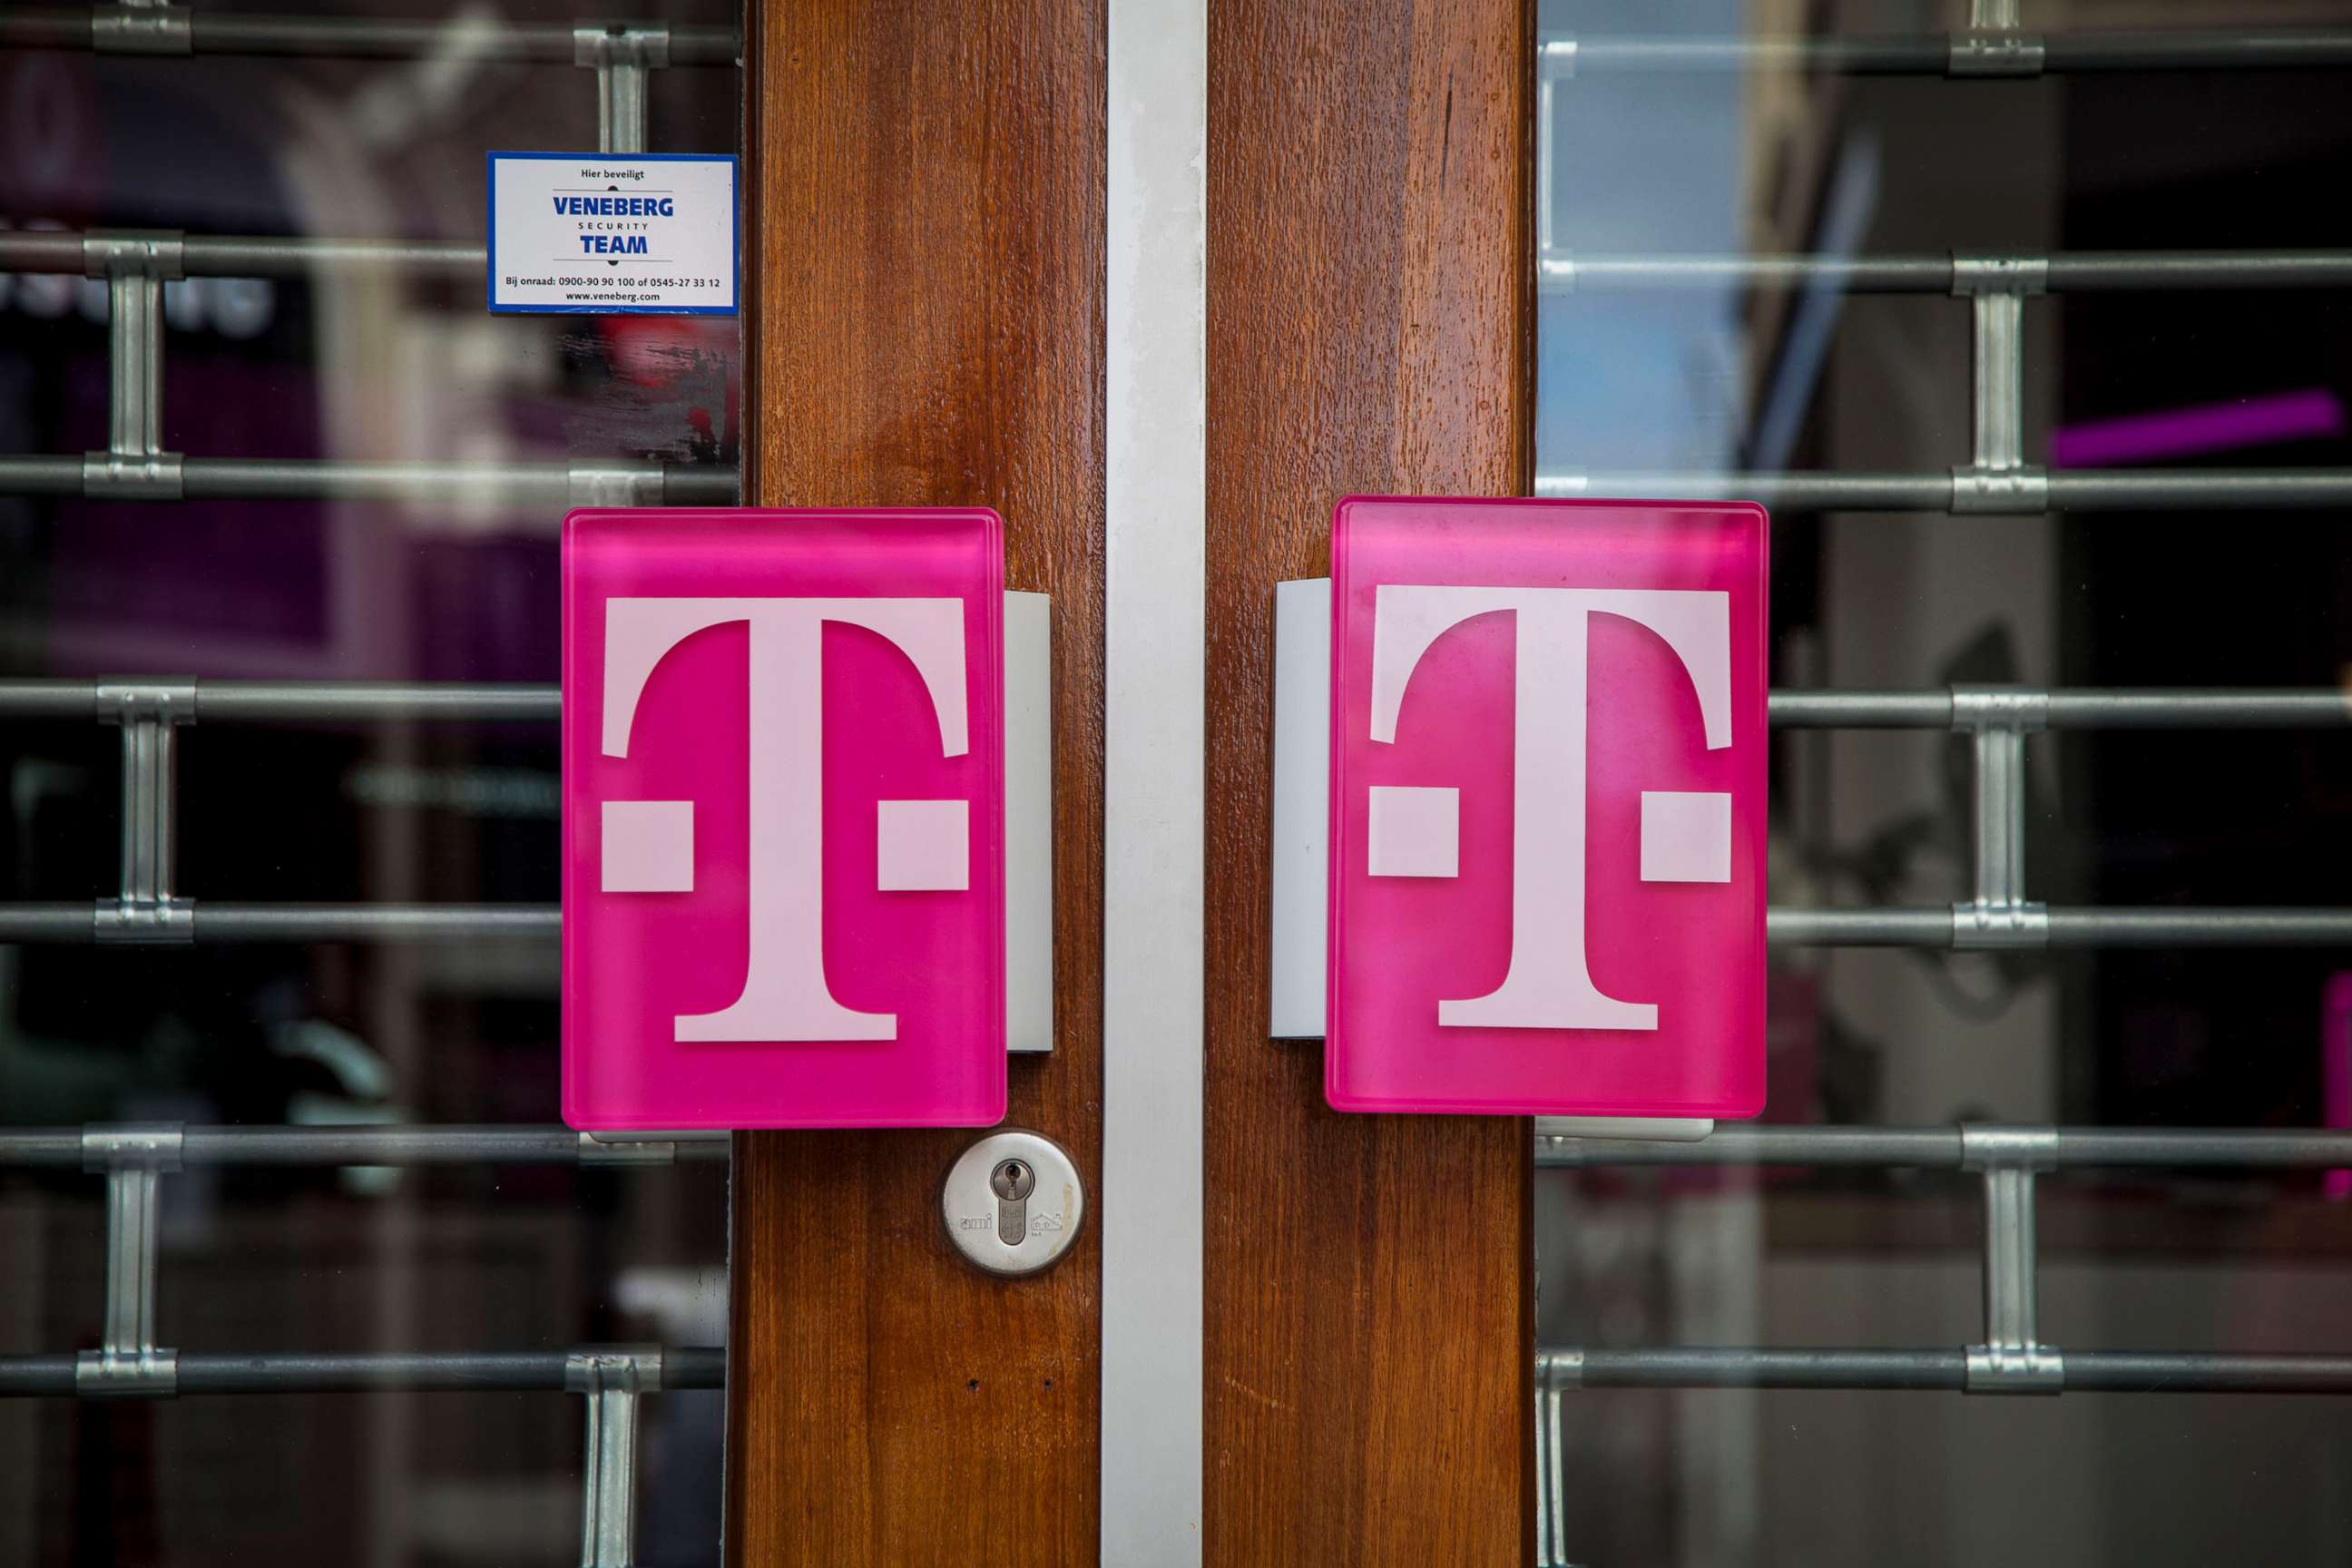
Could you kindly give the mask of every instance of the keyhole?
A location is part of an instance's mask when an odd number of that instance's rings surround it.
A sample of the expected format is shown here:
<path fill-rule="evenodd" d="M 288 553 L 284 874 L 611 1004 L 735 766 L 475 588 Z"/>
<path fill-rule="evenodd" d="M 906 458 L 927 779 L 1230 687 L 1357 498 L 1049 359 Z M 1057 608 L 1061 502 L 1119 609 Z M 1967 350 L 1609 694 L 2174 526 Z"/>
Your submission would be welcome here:
<path fill-rule="evenodd" d="M 999 1241 L 1009 1247 L 1018 1247 L 1026 1239 L 1028 1227 L 1026 1200 L 1035 1184 L 1034 1171 L 1025 1161 L 1014 1159 L 1001 1162 L 992 1173 L 991 1186 L 998 1200 L 997 1231 Z"/>

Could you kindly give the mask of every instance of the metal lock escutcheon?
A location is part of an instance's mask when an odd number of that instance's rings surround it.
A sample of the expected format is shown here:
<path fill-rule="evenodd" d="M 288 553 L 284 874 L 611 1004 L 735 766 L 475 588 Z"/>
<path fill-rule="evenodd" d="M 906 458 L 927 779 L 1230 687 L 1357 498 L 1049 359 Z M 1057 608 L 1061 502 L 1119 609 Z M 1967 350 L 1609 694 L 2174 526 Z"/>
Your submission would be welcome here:
<path fill-rule="evenodd" d="M 1036 1132 L 1003 1129 L 981 1139 L 961 1154 L 949 1172 L 942 1196 L 942 1216 L 950 1241 L 963 1257 L 985 1272 L 1001 1277 L 1020 1277 L 1045 1270 L 1068 1251 L 1084 1220 L 1085 1194 L 1075 1163 L 1060 1146 Z"/>

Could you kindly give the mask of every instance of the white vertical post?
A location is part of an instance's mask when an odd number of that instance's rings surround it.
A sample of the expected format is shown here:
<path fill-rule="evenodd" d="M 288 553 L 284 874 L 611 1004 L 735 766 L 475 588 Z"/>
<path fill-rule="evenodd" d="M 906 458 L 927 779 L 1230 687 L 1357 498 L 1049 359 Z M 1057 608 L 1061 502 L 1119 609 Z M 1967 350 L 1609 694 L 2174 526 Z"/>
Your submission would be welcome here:
<path fill-rule="evenodd" d="M 1196 1568 L 1202 1559 L 1203 990 L 1205 778 L 1205 208 L 1207 26 L 1205 0 L 1111 0 L 1108 20 L 1106 795 L 1101 1468 L 1101 1561 L 1126 1568 Z"/>

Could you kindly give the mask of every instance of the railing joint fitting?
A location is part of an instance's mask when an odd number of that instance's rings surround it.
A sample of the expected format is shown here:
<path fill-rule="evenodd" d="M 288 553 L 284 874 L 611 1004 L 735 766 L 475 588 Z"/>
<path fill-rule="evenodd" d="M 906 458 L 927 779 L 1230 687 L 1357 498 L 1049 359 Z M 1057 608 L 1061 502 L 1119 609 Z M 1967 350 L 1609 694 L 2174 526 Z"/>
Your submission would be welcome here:
<path fill-rule="evenodd" d="M 2009 684 L 1954 684 L 1949 687 L 1951 708 L 1950 729 L 1956 732 L 1979 732 L 1996 730 L 2025 733 L 2042 731 L 2047 728 L 2050 700 L 2047 689 Z"/>
<path fill-rule="evenodd" d="M 2037 296 L 2046 293 L 2049 265 L 2046 256 L 1976 254 L 1951 252 L 1951 295 L 1958 299 L 1994 294 Z"/>
<path fill-rule="evenodd" d="M 2063 1354 L 2055 1348 L 2041 1345 L 2005 1348 L 1989 1345 L 1966 1346 L 1966 1380 L 1963 1392 L 1971 1394 L 2057 1395 L 2064 1391 Z"/>
<path fill-rule="evenodd" d="M 91 10 L 90 31 L 92 51 L 101 54 L 159 56 L 189 56 L 194 53 L 191 16 L 187 8 L 132 0 L 129 3 L 95 5 Z"/>
<path fill-rule="evenodd" d="M 1952 492 L 1949 511 L 1960 515 L 2040 515 L 2049 511 L 2049 481 L 2046 469 L 2039 466 L 2021 466 L 2001 468 L 1988 468 L 1960 464 L 1951 469 Z"/>
<path fill-rule="evenodd" d="M 90 229 L 82 236 L 85 277 L 95 279 L 145 279 L 158 280 L 177 280 L 184 278 L 184 231 L 173 229 Z"/>
<path fill-rule="evenodd" d="M 660 506 L 666 503 L 666 469 L 660 462 L 650 459 L 618 459 L 571 465 L 568 471 L 569 505 L 575 508 Z"/>
<path fill-rule="evenodd" d="M 2042 34 L 2012 29 L 1957 31 L 1950 37 L 1946 67 L 1948 78 L 2035 78 L 2043 74 L 2046 65 L 2046 49 Z"/>
<path fill-rule="evenodd" d="M 1963 1123 L 1960 1128 L 1962 1169 L 1979 1173 L 2001 1169 L 2044 1172 L 2055 1169 L 2059 1144 L 2059 1130 L 2047 1124 Z"/>

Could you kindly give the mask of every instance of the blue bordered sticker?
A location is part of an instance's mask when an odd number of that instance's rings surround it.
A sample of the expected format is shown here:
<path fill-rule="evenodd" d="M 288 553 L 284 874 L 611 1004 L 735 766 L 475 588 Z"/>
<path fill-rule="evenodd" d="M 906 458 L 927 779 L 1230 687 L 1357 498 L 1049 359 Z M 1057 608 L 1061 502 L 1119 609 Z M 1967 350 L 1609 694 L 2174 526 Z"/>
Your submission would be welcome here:
<path fill-rule="evenodd" d="M 604 314 L 733 314 L 738 310 L 738 160 L 729 155 L 491 152 L 487 156 L 488 300 L 492 312 Z"/>

